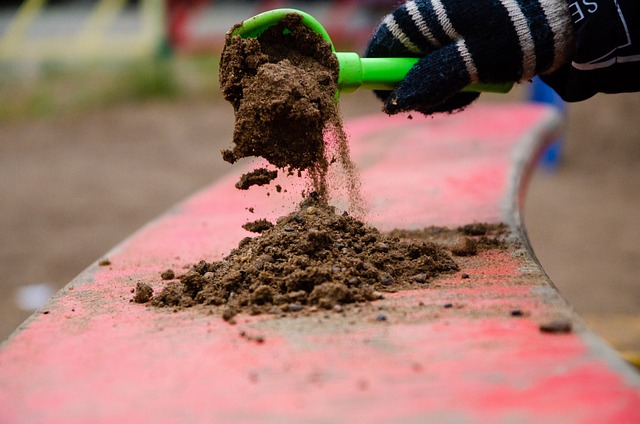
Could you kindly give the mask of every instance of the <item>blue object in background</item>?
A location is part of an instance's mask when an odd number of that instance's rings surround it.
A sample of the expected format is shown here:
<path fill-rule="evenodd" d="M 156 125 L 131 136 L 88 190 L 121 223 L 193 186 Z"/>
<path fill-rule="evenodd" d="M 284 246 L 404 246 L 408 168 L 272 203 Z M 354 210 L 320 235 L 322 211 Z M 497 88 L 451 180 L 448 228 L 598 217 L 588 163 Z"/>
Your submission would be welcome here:
<path fill-rule="evenodd" d="M 564 114 L 566 109 L 565 103 L 556 92 L 552 89 L 538 77 L 534 77 L 529 94 L 529 100 L 533 102 L 543 103 L 551 105 L 557 108 L 560 113 Z M 551 144 L 547 148 L 543 153 L 541 159 L 541 165 L 548 170 L 556 170 L 560 163 L 562 156 L 562 147 L 563 141 L 561 138 L 556 140 Z"/>

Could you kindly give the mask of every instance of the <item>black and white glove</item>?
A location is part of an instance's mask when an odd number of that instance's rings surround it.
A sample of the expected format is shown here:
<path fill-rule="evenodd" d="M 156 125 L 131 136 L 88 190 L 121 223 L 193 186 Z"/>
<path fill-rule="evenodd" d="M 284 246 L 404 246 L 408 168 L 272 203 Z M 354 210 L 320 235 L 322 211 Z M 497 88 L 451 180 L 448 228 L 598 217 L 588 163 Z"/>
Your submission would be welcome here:
<path fill-rule="evenodd" d="M 574 38 L 570 12 L 566 0 L 413 0 L 407 2 L 386 16 L 375 32 L 366 51 L 365 57 L 421 57 L 420 61 L 410 71 L 393 92 L 375 92 L 384 102 L 383 110 L 389 114 L 412 110 L 427 114 L 460 110 L 477 98 L 479 94 L 459 91 L 471 83 L 506 83 L 527 80 L 539 74 L 551 73 L 569 61 L 574 49 Z"/>

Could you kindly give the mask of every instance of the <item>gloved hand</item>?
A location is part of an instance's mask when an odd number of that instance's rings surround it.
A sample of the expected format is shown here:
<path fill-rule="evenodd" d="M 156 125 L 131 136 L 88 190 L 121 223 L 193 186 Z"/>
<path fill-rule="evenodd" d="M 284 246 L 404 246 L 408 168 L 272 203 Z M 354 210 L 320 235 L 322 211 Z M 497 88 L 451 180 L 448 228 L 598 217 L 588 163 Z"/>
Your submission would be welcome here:
<path fill-rule="evenodd" d="M 470 83 L 507 83 L 531 79 L 535 75 L 553 72 L 570 59 L 574 46 L 572 23 L 566 0 L 415 0 L 407 2 L 385 17 L 377 29 L 367 48 L 365 57 L 422 57 L 393 92 L 380 91 L 375 94 L 385 102 L 383 109 L 388 115 L 411 110 L 427 114 L 456 111 L 465 107 L 478 97 L 478 93 L 459 92 Z"/>

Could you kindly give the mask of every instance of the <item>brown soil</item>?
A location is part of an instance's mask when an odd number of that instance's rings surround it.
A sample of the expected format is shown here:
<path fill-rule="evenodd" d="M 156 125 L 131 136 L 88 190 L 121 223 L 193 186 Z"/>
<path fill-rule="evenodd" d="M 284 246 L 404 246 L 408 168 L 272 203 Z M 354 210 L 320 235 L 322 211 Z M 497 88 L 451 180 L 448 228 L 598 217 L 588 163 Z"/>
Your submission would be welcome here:
<path fill-rule="evenodd" d="M 255 185 L 261 186 L 269 184 L 273 180 L 277 178 L 278 172 L 276 171 L 271 171 L 265 168 L 258 168 L 251 172 L 242 175 L 239 181 L 236 183 L 235 187 L 242 190 L 246 190 Z"/>
<path fill-rule="evenodd" d="M 291 175 L 307 170 L 312 190 L 322 198 L 329 198 L 327 179 L 329 165 L 337 162 L 344 172 L 347 184 L 335 184 L 347 187 L 351 212 L 359 216 L 364 216 L 364 203 L 359 193 L 359 180 L 351 159 L 336 100 L 339 66 L 330 44 L 302 24 L 300 14 L 288 14 L 279 24 L 268 29 L 257 38 L 244 39 L 239 36 L 227 35 L 220 66 L 220 87 L 225 99 L 232 103 L 235 111 L 234 148 L 222 151 L 224 161 L 233 163 L 244 157 L 257 156 L 265 158 L 269 163 Z"/>
<path fill-rule="evenodd" d="M 151 298 L 153 294 L 153 288 L 149 285 L 145 283 L 138 282 L 134 291 L 133 301 L 137 303 L 144 303 L 148 302 Z"/>
<path fill-rule="evenodd" d="M 258 220 L 246 223 L 241 227 L 248 231 L 257 233 L 261 233 L 273 227 L 273 224 L 265 219 L 258 219 Z"/>
<path fill-rule="evenodd" d="M 473 223 L 462 226 L 455 229 L 434 226 L 425 228 L 420 230 L 394 230 L 390 232 L 391 236 L 403 239 L 425 240 L 438 243 L 447 249 L 455 256 L 475 256 L 478 252 L 490 249 L 505 249 L 506 245 L 503 239 L 508 234 L 508 228 L 506 224 Z"/>
<path fill-rule="evenodd" d="M 258 38 L 243 39 L 239 36 L 227 36 L 220 67 L 220 85 L 225 98 L 233 104 L 236 114 L 236 124 L 234 132 L 234 148 L 223 152 L 224 159 L 231 163 L 248 156 L 261 156 L 277 167 L 301 170 L 322 168 L 327 166 L 324 156 L 324 131 L 329 122 L 336 122 L 337 109 L 334 100 L 337 91 L 338 63 L 330 45 L 317 34 L 302 25 L 300 15 L 290 14 L 278 25 L 270 28 Z M 285 35 L 285 27 L 291 32 Z"/>
<path fill-rule="evenodd" d="M 298 210 L 279 219 L 273 227 L 263 231 L 259 237 L 243 239 L 227 257 L 217 262 L 200 261 L 176 281 L 170 283 L 152 299 L 152 305 L 161 307 L 222 306 L 222 317 L 230 321 L 241 310 L 251 314 L 292 312 L 338 308 L 345 304 L 372 301 L 382 298 L 384 292 L 426 287 L 436 275 L 459 270 L 446 247 L 424 239 L 430 237 L 451 240 L 451 246 L 461 237 L 468 238 L 459 231 L 435 228 L 416 233 L 418 240 L 410 240 L 411 232 L 397 232 L 402 238 L 382 233 L 345 213 L 339 215 L 316 196 L 310 196 L 301 203 Z"/>

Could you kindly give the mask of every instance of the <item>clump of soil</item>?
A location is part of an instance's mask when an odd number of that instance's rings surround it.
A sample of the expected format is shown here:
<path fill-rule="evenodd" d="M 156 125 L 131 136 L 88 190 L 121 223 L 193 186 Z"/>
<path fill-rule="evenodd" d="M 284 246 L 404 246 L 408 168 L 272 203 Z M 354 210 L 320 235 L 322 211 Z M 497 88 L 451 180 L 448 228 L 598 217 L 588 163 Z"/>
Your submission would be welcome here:
<path fill-rule="evenodd" d="M 153 288 L 149 285 L 145 283 L 138 282 L 134 291 L 133 301 L 137 303 L 144 303 L 148 302 L 151 298 L 153 294 Z"/>
<path fill-rule="evenodd" d="M 173 270 L 172 269 L 168 269 L 161 273 L 161 276 L 162 280 L 171 280 L 175 278 L 175 274 Z"/>
<path fill-rule="evenodd" d="M 333 308 L 337 305 L 377 300 L 382 297 L 382 293 L 415 287 L 425 287 L 431 279 L 441 273 L 457 271 L 458 266 L 445 249 L 432 242 L 420 241 L 405 241 L 382 233 L 345 213 L 340 215 L 317 196 L 310 196 L 302 202 L 296 211 L 279 219 L 273 227 L 265 230 L 257 237 L 243 239 L 227 257 L 217 262 L 200 261 L 175 282 L 171 282 L 152 299 L 152 304 L 161 307 L 187 307 L 198 305 L 223 306 L 223 318 L 230 320 L 237 312 L 245 311 L 251 314 L 293 312 L 311 308 Z"/>
<path fill-rule="evenodd" d="M 278 172 L 276 171 L 271 171 L 265 168 L 259 168 L 247 173 L 242 175 L 240 179 L 236 184 L 235 187 L 242 190 L 246 190 L 255 185 L 261 186 L 269 184 L 273 180 L 277 178 Z"/>
<path fill-rule="evenodd" d="M 234 148 L 223 152 L 224 159 L 231 163 L 246 156 L 262 156 L 278 168 L 290 167 L 301 170 L 315 167 L 324 159 L 324 129 L 328 122 L 335 119 L 336 108 L 334 98 L 337 91 L 338 63 L 330 45 L 318 35 L 301 24 L 301 15 L 290 14 L 285 16 L 281 23 L 268 29 L 258 38 L 243 39 L 238 36 L 227 35 L 225 48 L 222 54 L 220 69 L 220 83 L 224 98 L 232 103 L 236 112 L 236 123 L 234 133 Z"/>
<path fill-rule="evenodd" d="M 327 174 L 331 163 L 338 162 L 346 175 L 347 189 L 352 212 L 364 215 L 364 203 L 359 193 L 359 180 L 351 159 L 336 100 L 339 65 L 330 43 L 301 23 L 301 15 L 293 13 L 285 16 L 279 24 L 268 29 L 257 38 L 242 38 L 228 34 L 221 59 L 219 79 L 221 90 L 226 100 L 233 104 L 235 112 L 234 147 L 222 152 L 224 161 L 233 163 L 242 158 L 251 156 L 262 157 L 277 168 L 286 170 L 288 175 L 299 174 L 304 170 L 310 178 L 309 185 L 321 197 L 328 197 Z M 245 188 L 245 184 L 240 181 L 237 188 Z M 346 184 L 335 184 L 339 187 Z"/>
<path fill-rule="evenodd" d="M 273 227 L 273 224 L 265 219 L 258 219 L 258 220 L 246 223 L 241 227 L 248 231 L 257 233 L 261 233 Z"/>

